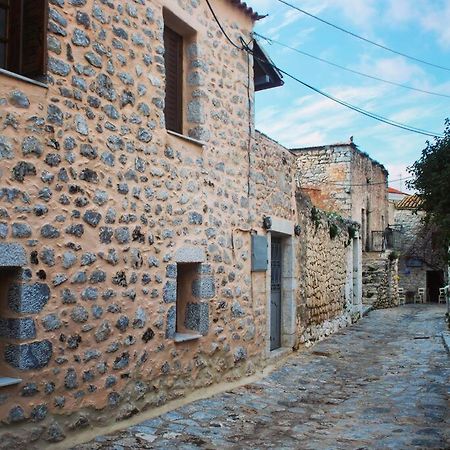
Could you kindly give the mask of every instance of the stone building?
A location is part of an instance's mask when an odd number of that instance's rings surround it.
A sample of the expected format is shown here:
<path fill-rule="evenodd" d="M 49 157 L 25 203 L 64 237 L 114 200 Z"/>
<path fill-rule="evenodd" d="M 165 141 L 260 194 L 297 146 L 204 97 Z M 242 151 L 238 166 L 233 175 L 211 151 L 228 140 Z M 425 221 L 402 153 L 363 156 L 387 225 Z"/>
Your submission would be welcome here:
<path fill-rule="evenodd" d="M 307 193 L 315 205 L 327 211 L 336 213 L 359 224 L 359 232 L 361 247 L 359 251 L 362 263 L 363 281 L 362 294 L 364 303 L 373 307 L 383 307 L 398 304 L 396 262 L 389 258 L 390 252 L 386 252 L 386 229 L 388 225 L 388 190 L 387 181 L 388 173 L 384 166 L 371 158 L 357 147 L 351 137 L 349 142 L 305 148 L 295 148 L 291 150 L 296 156 L 297 170 L 297 183 L 302 192 Z"/>
<path fill-rule="evenodd" d="M 445 253 L 439 244 L 439 228 L 425 222 L 425 212 L 421 210 L 421 198 L 417 195 L 409 195 L 395 205 L 393 229 L 395 233 L 393 243 L 394 248 L 399 254 L 399 286 L 404 290 L 406 301 L 413 302 L 417 298 L 418 288 L 425 289 L 425 301 L 430 302 L 438 302 L 439 289 L 448 284 L 446 258 Z"/>
<path fill-rule="evenodd" d="M 323 213 L 296 190 L 297 156 L 254 130 L 254 91 L 283 84 L 280 76 L 265 60 L 261 50 L 255 68 L 250 54 L 228 43 L 204 2 L 177 0 L 36 0 L 31 6 L 25 0 L 0 4 L 9 20 L 0 47 L 0 401 L 1 447 L 41 447 L 94 426 L 103 426 L 179 398 L 194 390 L 254 373 L 274 357 L 315 341 L 358 318 L 361 307 L 361 274 L 355 221 Z M 238 0 L 216 0 L 213 7 L 233 42 L 251 42 L 250 33 L 258 14 Z"/>

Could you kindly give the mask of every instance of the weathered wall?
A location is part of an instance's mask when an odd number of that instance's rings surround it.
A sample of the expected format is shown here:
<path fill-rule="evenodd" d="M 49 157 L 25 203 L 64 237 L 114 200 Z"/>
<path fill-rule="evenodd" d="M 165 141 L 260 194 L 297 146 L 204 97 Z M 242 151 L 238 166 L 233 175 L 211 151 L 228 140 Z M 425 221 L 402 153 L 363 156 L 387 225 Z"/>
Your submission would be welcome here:
<path fill-rule="evenodd" d="M 419 288 L 427 288 L 427 270 L 442 270 L 446 277 L 445 252 L 442 251 L 442 247 L 438 245 L 434 241 L 439 231 L 435 226 L 424 222 L 425 216 L 424 212 L 411 209 L 395 209 L 394 216 L 394 225 L 400 237 L 395 249 L 399 254 L 399 287 L 404 289 L 407 301 L 413 301 L 414 297 L 417 293 Z M 410 259 L 421 265 L 415 268 L 413 264 L 407 264 Z"/>
<path fill-rule="evenodd" d="M 7 326 L 2 343 L 14 357 L 1 362 L 1 375 L 24 378 L 22 384 L 1 388 L 2 445 L 10 448 L 26 441 L 30 448 L 38 439 L 54 442 L 83 427 L 117 420 L 185 394 L 189 390 L 253 372 L 261 360 L 266 328 L 259 308 L 251 299 L 249 228 L 260 229 L 260 222 L 252 224 L 248 188 L 248 152 L 251 145 L 249 130 L 252 124 L 252 72 L 246 55 L 229 46 L 203 3 L 183 1 L 50 1 L 50 5 L 48 87 L 44 88 L 0 75 L 1 164 L 0 177 L 0 240 L 22 246 L 26 252 L 21 274 L 13 282 L 21 286 L 3 294 L 2 317 L 25 319 L 20 326 Z M 197 32 L 186 46 L 185 135 L 205 141 L 205 146 L 168 133 L 164 125 L 163 3 Z M 196 290 L 203 312 L 200 319 L 210 327 L 202 338 L 186 343 L 173 342 L 176 263 L 188 260 L 202 263 Z M 252 21 L 229 2 L 219 1 L 215 5 L 223 23 L 237 43 L 239 34 L 248 40 Z M 10 434 L 21 434 L 15 441 Z"/>
<path fill-rule="evenodd" d="M 382 235 L 378 233 L 373 243 L 372 238 L 374 232 L 382 232 L 388 224 L 387 172 L 384 167 L 359 150 L 352 144 L 338 144 L 327 146 L 293 150 L 297 158 L 297 181 L 304 192 L 308 193 L 316 206 L 329 211 L 333 211 L 362 224 L 361 235 L 363 242 L 363 250 L 369 250 L 372 245 L 381 246 L 382 242 Z"/>
<path fill-rule="evenodd" d="M 389 254 L 382 254 L 371 252 L 366 252 L 363 256 L 363 271 L 362 275 L 363 281 L 363 292 L 362 299 L 364 304 L 369 305 L 376 309 L 392 307 L 399 305 L 398 287 L 398 259 L 389 258 Z"/>
<path fill-rule="evenodd" d="M 304 194 L 297 194 L 298 219 L 302 227 L 301 238 L 299 242 L 298 260 L 300 277 L 299 281 L 300 287 L 298 295 L 297 323 L 299 343 L 308 345 L 336 331 L 340 328 L 359 318 L 361 310 L 359 256 L 361 250 L 358 246 L 359 239 L 349 232 L 349 227 L 357 231 L 357 225 L 353 222 L 334 215 L 327 214 L 315 208 Z M 353 251 L 354 240 L 357 245 L 355 255 Z"/>

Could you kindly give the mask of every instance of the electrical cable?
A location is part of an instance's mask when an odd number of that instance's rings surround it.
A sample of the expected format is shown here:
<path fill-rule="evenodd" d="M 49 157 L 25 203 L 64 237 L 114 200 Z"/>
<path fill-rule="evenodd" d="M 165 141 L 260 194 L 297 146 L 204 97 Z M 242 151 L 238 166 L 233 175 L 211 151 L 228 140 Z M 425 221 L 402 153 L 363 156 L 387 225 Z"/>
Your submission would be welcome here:
<path fill-rule="evenodd" d="M 216 22 L 228 41 L 237 49 L 246 51 L 252 55 L 254 59 L 259 60 L 264 65 L 272 67 L 274 69 L 313 91 L 333 101 L 361 114 L 386 124 L 402 129 L 419 134 L 431 137 L 444 137 L 438 133 L 436 133 L 397 122 L 374 113 L 365 110 L 359 107 L 337 98 L 303 81 L 280 68 L 268 61 L 257 57 L 251 48 L 241 40 L 242 47 L 240 47 L 232 41 L 226 33 L 222 25 L 216 15 L 208 0 L 206 0 L 210 10 L 211 11 Z"/>
<path fill-rule="evenodd" d="M 218 19 L 209 1 L 210 0 L 205 0 L 209 9 L 213 16 L 220 29 L 228 41 L 237 49 L 242 51 L 246 49 L 244 47 L 240 47 L 232 41 L 232 39 L 228 36 L 219 20 Z"/>
<path fill-rule="evenodd" d="M 381 78 L 357 71 L 327 60 L 296 48 L 283 43 L 272 38 L 269 38 L 260 34 L 256 32 L 253 32 L 253 35 L 265 40 L 269 43 L 273 43 L 291 50 L 303 55 L 349 72 L 355 74 L 369 78 L 378 81 L 392 85 L 415 91 L 422 93 L 441 97 L 450 98 L 450 95 L 435 92 L 421 89 L 399 83 Z"/>
<path fill-rule="evenodd" d="M 321 95 L 337 103 L 361 114 L 386 124 L 402 129 L 419 134 L 431 137 L 444 137 L 441 134 L 414 127 L 397 122 L 366 110 L 333 96 L 303 81 L 280 68 L 274 64 L 253 55 L 254 59 L 255 58 L 267 66 L 268 65 L 291 79 Z M 251 49 L 248 49 L 249 51 L 253 53 Z"/>
<path fill-rule="evenodd" d="M 356 38 L 376 46 L 390 52 L 418 62 L 424 64 L 437 68 L 448 71 L 450 71 L 449 67 L 442 66 L 401 52 L 388 47 L 371 40 L 330 22 L 317 16 L 302 9 L 284 0 L 276 0 L 279 2 L 306 15 L 319 21 L 336 29 L 352 36 Z"/>

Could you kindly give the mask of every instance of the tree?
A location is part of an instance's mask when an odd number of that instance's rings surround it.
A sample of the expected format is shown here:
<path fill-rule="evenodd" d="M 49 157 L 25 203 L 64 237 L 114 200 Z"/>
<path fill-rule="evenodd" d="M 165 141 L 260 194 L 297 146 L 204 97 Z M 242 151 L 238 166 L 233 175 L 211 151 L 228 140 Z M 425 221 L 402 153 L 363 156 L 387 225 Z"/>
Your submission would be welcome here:
<path fill-rule="evenodd" d="M 427 141 L 426 146 L 422 151 L 422 156 L 407 170 L 415 178 L 409 182 L 409 187 L 415 189 L 422 198 L 423 202 L 421 207 L 427 213 L 426 220 L 438 226 L 442 235 L 443 243 L 447 249 L 450 242 L 450 121 L 447 117 L 445 121 L 445 128 L 443 136 L 434 138 L 434 142 Z"/>

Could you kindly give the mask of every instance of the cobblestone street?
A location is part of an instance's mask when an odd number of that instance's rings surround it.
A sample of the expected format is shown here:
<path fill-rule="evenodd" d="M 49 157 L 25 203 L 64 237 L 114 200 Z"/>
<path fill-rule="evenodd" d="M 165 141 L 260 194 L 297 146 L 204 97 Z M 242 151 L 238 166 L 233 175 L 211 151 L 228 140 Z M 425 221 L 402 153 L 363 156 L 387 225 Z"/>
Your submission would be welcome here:
<path fill-rule="evenodd" d="M 406 448 L 445 449 L 450 447 L 450 433 L 448 395 L 450 374 L 449 359 L 441 334 L 444 329 L 444 306 L 430 305 L 408 305 L 398 308 L 374 311 L 361 321 L 311 348 L 290 358 L 283 366 L 261 381 L 187 405 L 157 418 L 151 419 L 114 434 L 100 436 L 89 443 L 75 447 L 77 449 L 224 449 L 401 449 Z"/>

